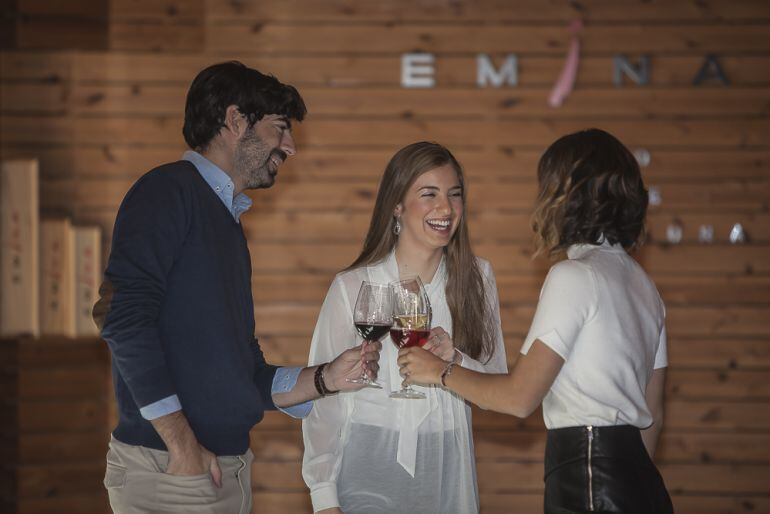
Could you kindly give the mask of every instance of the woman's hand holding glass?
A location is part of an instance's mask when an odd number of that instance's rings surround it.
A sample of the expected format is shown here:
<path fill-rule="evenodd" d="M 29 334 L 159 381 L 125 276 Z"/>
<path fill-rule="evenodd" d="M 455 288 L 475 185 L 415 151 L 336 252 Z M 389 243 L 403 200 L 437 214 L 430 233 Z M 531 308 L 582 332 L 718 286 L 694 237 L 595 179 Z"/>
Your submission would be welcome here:
<path fill-rule="evenodd" d="M 448 364 L 447 361 L 420 347 L 408 347 L 400 350 L 397 362 L 399 367 L 399 373 L 404 379 L 406 385 L 418 384 L 423 385 L 441 385 L 441 376 Z"/>
<path fill-rule="evenodd" d="M 427 293 L 419 277 L 415 276 L 392 283 L 393 297 L 393 325 L 390 331 L 391 341 L 399 348 L 406 348 L 425 345 L 429 336 L 432 311 Z M 425 399 L 426 395 L 402 384 L 402 390 L 390 393 L 390 398 L 415 399 Z"/>
<path fill-rule="evenodd" d="M 442 327 L 437 327 L 432 329 L 431 330 L 430 335 L 426 343 L 422 347 L 445 361 L 459 363 L 461 358 L 459 352 L 455 349 L 452 338 L 449 335 Z"/>

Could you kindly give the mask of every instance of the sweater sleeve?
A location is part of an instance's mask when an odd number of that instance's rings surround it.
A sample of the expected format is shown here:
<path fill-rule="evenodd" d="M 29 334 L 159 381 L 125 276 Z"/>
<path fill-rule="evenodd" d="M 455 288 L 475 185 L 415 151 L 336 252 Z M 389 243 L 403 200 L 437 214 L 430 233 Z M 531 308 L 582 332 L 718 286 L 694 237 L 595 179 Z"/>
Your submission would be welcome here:
<path fill-rule="evenodd" d="M 255 338 L 252 348 L 256 365 L 254 380 L 256 387 L 260 394 L 263 404 L 265 410 L 277 410 L 272 397 L 273 391 L 273 383 L 278 367 L 277 367 L 266 362 L 258 340 Z"/>
<path fill-rule="evenodd" d="M 114 363 L 125 381 L 137 406 L 141 408 L 176 394 L 167 367 L 164 352 L 159 337 L 158 320 L 166 292 L 168 275 L 184 244 L 189 225 L 190 199 L 181 186 L 161 173 L 151 172 L 140 179 L 127 194 L 117 214 L 112 241 L 112 247 L 98 301 L 94 308 L 94 317 L 112 353 Z"/>

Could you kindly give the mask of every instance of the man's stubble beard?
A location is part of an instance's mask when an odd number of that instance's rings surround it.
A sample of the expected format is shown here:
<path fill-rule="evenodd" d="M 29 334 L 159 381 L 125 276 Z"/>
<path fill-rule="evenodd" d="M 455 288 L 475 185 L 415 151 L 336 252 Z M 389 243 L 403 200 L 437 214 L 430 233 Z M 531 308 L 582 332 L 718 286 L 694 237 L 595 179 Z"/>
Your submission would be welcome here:
<path fill-rule="evenodd" d="M 239 141 L 236 148 L 233 165 L 236 176 L 244 178 L 245 189 L 250 189 L 269 188 L 274 184 L 275 180 L 269 171 L 270 157 L 273 150 L 263 143 L 256 134 L 252 126 L 247 131 L 242 140 Z"/>

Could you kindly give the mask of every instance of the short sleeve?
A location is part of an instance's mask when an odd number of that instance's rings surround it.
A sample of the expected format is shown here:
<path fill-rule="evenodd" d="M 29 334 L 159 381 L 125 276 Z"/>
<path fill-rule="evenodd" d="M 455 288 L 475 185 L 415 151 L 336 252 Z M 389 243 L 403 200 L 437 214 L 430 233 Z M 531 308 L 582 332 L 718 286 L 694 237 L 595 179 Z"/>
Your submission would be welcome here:
<path fill-rule="evenodd" d="M 656 352 L 654 364 L 654 369 L 664 368 L 668 366 L 667 345 L 667 334 L 665 324 L 662 327 L 657 350 Z"/>
<path fill-rule="evenodd" d="M 567 260 L 554 265 L 547 275 L 541 290 L 540 299 L 528 334 L 521 349 L 521 354 L 527 354 L 535 340 L 540 340 L 559 355 L 566 361 L 582 328 L 596 311 L 597 299 L 596 287 L 592 271 L 586 264 L 577 261 Z"/>

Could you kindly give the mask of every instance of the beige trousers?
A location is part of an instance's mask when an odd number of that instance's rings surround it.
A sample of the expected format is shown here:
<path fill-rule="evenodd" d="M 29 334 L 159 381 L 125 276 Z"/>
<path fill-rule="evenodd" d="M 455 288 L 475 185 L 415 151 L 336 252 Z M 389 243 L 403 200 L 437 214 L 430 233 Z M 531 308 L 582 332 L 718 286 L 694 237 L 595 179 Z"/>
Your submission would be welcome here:
<path fill-rule="evenodd" d="M 187 513 L 192 514 L 249 514 L 252 503 L 250 480 L 253 455 L 250 450 L 241 456 L 216 457 L 222 472 L 222 487 L 218 488 L 214 485 L 209 474 L 193 476 L 177 476 L 165 474 L 168 461 L 168 452 L 123 444 L 112 437 L 109 446 L 104 484 L 107 490 L 111 507 L 115 514 Z"/>

